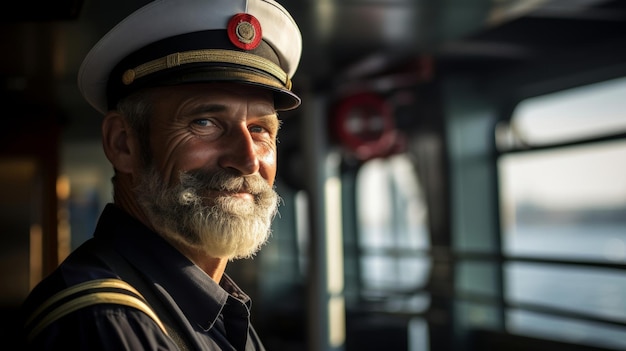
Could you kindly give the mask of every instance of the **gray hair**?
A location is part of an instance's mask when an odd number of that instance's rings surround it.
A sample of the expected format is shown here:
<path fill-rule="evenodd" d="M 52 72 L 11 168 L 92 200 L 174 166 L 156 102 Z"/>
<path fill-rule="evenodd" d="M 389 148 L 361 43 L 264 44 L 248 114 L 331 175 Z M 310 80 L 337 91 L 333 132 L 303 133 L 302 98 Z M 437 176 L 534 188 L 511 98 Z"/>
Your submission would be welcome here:
<path fill-rule="evenodd" d="M 117 111 L 127 119 L 140 144 L 141 159 L 144 167 L 146 167 L 152 162 L 152 155 L 150 147 L 150 121 L 153 110 L 153 94 L 148 90 L 143 90 L 126 97 L 120 100 L 117 105 Z"/>

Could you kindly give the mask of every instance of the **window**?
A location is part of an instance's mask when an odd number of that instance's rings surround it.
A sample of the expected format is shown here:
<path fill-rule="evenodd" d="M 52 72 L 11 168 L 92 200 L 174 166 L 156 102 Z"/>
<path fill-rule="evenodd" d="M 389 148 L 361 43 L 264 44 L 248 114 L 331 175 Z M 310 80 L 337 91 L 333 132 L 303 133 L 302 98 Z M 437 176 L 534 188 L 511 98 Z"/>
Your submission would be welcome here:
<path fill-rule="evenodd" d="M 498 159 L 500 185 L 501 225 L 503 252 L 507 258 L 504 269 L 506 302 L 510 307 L 507 311 L 507 328 L 512 332 L 607 348 L 626 348 L 626 242 L 626 104 L 626 78 L 623 78 L 530 99 L 522 102 L 513 114 L 508 131 L 507 145 L 499 134 L 500 147 L 507 149 Z"/>
<path fill-rule="evenodd" d="M 426 252 L 430 246 L 426 223 L 426 210 L 417 176 L 410 161 L 406 155 L 398 155 L 387 159 L 375 159 L 367 162 L 360 170 L 357 179 L 357 215 L 359 231 L 359 243 L 362 289 L 363 298 L 373 300 L 382 300 L 385 310 L 422 311 L 427 307 L 427 301 L 415 294 L 426 282 L 430 266 L 430 259 Z"/>

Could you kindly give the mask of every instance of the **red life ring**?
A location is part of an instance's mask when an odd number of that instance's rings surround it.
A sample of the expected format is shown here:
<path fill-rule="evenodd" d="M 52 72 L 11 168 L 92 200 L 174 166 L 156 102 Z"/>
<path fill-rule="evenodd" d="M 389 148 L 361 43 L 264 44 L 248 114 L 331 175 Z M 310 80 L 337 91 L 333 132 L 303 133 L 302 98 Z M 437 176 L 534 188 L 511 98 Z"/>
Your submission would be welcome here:
<path fill-rule="evenodd" d="M 394 147 L 397 134 L 395 130 L 392 107 L 379 95 L 372 93 L 361 93 L 347 98 L 339 103 L 331 125 L 338 142 L 344 146 L 358 158 L 362 160 L 366 160 L 387 155 Z"/>

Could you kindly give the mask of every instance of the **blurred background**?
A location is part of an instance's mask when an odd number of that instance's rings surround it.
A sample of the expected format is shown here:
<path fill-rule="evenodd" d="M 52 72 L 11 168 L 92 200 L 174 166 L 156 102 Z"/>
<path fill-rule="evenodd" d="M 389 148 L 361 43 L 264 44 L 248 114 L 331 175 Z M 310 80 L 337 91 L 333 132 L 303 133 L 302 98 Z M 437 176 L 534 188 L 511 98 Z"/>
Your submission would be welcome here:
<path fill-rule="evenodd" d="M 282 0 L 302 30 L 304 49 L 293 89 L 304 99 L 301 108 L 287 113 L 280 137 L 277 187 L 284 200 L 269 243 L 255 259 L 232 262 L 227 270 L 253 299 L 253 320 L 268 350 L 626 350 L 626 2 L 621 0 Z M 111 168 L 101 150 L 100 115 L 83 100 L 75 85 L 79 65 L 91 46 L 121 19 L 149 1 L 59 0 L 26 0 L 5 2 L 0 13 L 0 98 L 5 111 L 0 136 L 0 306 L 5 340 L 15 332 L 14 313 L 30 289 L 71 251 L 91 236 L 100 212 L 111 199 Z"/>

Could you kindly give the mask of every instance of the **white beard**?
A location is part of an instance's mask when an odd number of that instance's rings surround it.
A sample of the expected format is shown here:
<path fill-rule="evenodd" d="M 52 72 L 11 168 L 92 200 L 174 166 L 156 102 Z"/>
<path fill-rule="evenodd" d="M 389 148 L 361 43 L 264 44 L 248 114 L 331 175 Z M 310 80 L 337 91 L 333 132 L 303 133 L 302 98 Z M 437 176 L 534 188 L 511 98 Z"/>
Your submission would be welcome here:
<path fill-rule="evenodd" d="M 181 171 L 178 184 L 172 187 L 167 186 L 158 172 L 151 167 L 142 174 L 142 181 L 135 190 L 140 205 L 157 231 L 166 238 L 203 252 L 212 257 L 233 259 L 253 257 L 267 241 L 271 233 L 271 223 L 278 210 L 281 199 L 271 186 L 261 176 L 234 176 L 222 171 L 211 174 L 196 171 L 191 173 Z M 253 194 L 254 201 L 224 194 L 217 197 L 204 197 L 200 194 L 218 191 L 234 193 L 244 190 Z"/>

